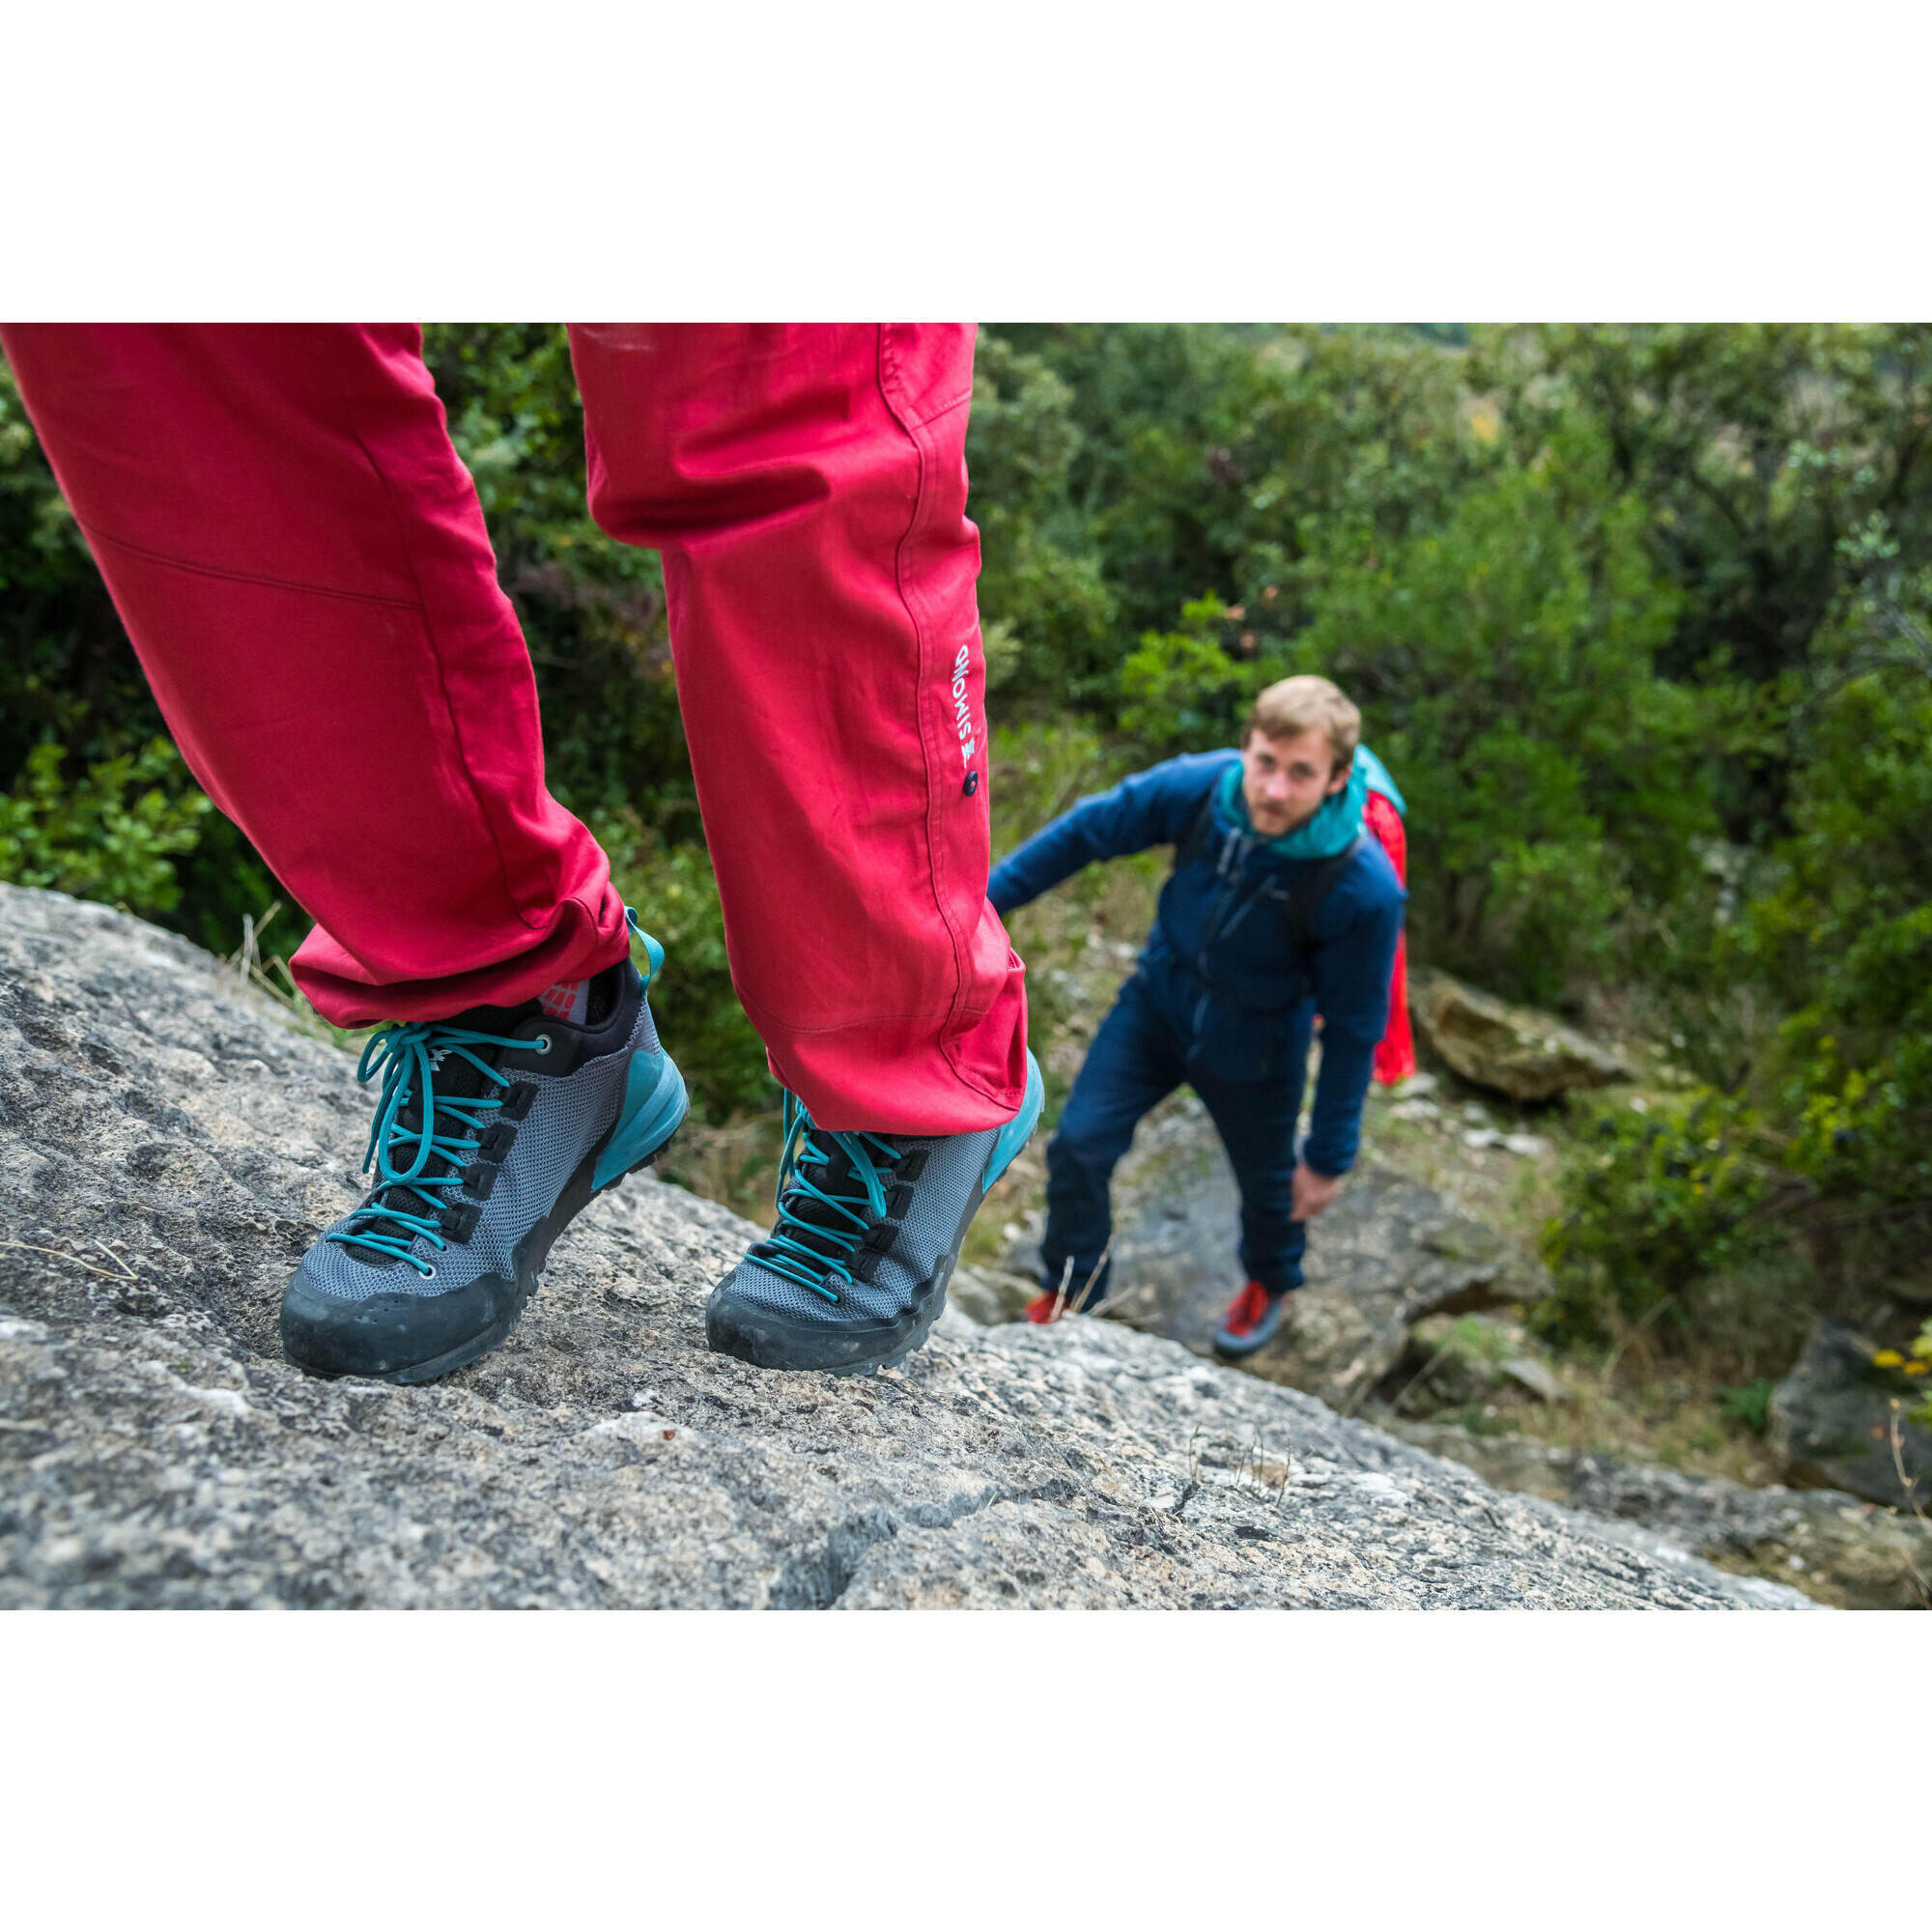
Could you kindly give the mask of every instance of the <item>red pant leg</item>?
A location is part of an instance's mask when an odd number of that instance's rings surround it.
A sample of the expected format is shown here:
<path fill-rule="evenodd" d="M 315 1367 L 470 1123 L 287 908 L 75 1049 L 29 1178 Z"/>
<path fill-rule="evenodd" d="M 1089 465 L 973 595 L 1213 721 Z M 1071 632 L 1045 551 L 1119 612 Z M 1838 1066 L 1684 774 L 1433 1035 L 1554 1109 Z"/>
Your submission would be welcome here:
<path fill-rule="evenodd" d="M 0 333 L 33 420 L 189 768 L 319 924 L 292 964 L 315 1008 L 337 1024 L 442 1016 L 475 1003 L 512 1003 L 623 955 L 626 924 L 600 847 L 546 791 L 534 680 L 514 614 L 500 588 L 473 486 L 450 443 L 413 327 L 10 327 Z"/>
<path fill-rule="evenodd" d="M 1374 1062 L 1374 1077 L 1384 1085 L 1393 1085 L 1417 1071 L 1406 995 L 1406 932 L 1399 934 L 1391 978 L 1389 1015 L 1383 1038 L 1378 1046 Z M 1399 881 L 1406 885 L 1406 832 L 1400 815 L 1385 796 L 1370 793 L 1365 817 L 1389 857 Z"/>
<path fill-rule="evenodd" d="M 585 408 L 592 514 L 611 535 L 663 553 L 679 694 L 738 994 L 766 1044 L 774 1073 L 826 1127 L 941 1132 L 980 1129 L 1011 1117 L 1024 1095 L 1024 973 L 985 895 L 989 856 L 982 665 L 977 612 L 978 534 L 965 515 L 964 441 L 973 369 L 970 327 L 580 326 L 572 349 Z"/>

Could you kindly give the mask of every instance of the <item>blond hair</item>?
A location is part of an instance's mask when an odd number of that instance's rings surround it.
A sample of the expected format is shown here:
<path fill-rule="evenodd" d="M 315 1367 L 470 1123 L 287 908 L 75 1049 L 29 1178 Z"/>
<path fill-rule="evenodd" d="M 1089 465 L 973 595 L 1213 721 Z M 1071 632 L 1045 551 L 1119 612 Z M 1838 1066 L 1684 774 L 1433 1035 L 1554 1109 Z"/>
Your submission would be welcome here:
<path fill-rule="evenodd" d="M 1333 752 L 1333 771 L 1340 772 L 1351 762 L 1360 741 L 1360 712 L 1328 678 L 1307 673 L 1283 679 L 1263 690 L 1255 700 L 1241 737 L 1244 749 L 1257 729 L 1270 739 L 1291 738 L 1313 729 L 1325 733 Z"/>

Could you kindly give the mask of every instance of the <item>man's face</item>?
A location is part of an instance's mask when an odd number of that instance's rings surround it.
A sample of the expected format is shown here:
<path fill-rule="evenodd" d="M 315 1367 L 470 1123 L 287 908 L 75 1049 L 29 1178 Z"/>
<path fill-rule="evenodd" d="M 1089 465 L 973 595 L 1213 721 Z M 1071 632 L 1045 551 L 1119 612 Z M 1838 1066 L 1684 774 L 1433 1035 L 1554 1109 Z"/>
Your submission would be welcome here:
<path fill-rule="evenodd" d="M 1243 795 L 1254 829 L 1264 838 L 1279 838 L 1304 824 L 1328 797 L 1346 788 L 1349 767 L 1334 772 L 1334 752 L 1325 732 L 1312 728 L 1293 737 L 1269 738 L 1258 730 L 1252 732 L 1243 753 Z"/>

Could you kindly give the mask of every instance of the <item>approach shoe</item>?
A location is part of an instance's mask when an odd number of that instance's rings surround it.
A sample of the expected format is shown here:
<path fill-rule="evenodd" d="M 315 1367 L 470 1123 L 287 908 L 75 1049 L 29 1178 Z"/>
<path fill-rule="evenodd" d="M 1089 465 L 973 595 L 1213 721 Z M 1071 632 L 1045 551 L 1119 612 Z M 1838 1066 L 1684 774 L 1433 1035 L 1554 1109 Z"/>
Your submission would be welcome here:
<path fill-rule="evenodd" d="M 1217 1354 L 1236 1360 L 1256 1353 L 1274 1337 L 1291 1301 L 1290 1292 L 1271 1293 L 1259 1282 L 1250 1280 L 1232 1301 L 1211 1343 Z"/>
<path fill-rule="evenodd" d="M 490 1351 L 506 1338 L 531 1295 L 554 1239 L 593 1196 L 657 1156 L 683 1122 L 689 1104 L 680 1071 L 659 1043 L 646 995 L 649 982 L 627 958 L 592 977 L 582 1019 L 558 1019 L 535 1000 L 513 1008 L 476 1008 L 446 1020 L 389 1026 L 366 1042 L 357 1072 L 364 1083 L 382 1073 L 383 1089 L 363 1166 L 377 1175 L 371 1194 L 315 1242 L 287 1284 L 280 1313 L 286 1357 L 308 1373 L 414 1383 L 437 1378 Z M 664 959 L 659 943 L 643 934 L 653 977 Z"/>
<path fill-rule="evenodd" d="M 766 1368 L 862 1374 L 898 1363 L 923 1342 L 941 1311 L 964 1236 L 984 1196 L 1034 1134 L 1044 1102 L 1040 1069 L 1029 1053 L 1025 1096 L 1017 1116 L 1001 1127 L 944 1136 L 822 1130 L 793 1094 L 785 1097 L 785 1142 L 777 1190 L 777 1226 L 717 1285 L 706 1308 L 709 1348 Z"/>

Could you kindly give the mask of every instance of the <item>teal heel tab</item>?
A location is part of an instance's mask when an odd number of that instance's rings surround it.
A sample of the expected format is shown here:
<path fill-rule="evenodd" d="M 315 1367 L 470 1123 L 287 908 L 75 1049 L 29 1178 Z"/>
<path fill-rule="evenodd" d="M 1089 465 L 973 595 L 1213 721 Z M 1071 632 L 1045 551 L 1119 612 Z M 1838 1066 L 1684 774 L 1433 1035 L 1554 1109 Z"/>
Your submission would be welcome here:
<path fill-rule="evenodd" d="M 646 989 L 663 966 L 665 955 L 663 945 L 641 927 L 636 910 L 627 906 L 625 910 L 627 923 L 633 942 L 641 940 L 645 951 L 649 969 L 643 977 Z"/>
<path fill-rule="evenodd" d="M 1030 1139 L 1037 1127 L 1043 1110 L 1044 1094 L 1042 1072 L 1030 1050 L 1027 1054 L 1027 1080 L 1020 1111 L 999 1133 L 990 1151 L 980 1183 L 982 1193 L 991 1187 Z"/>

